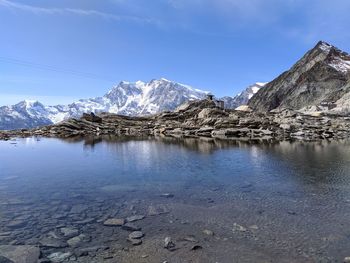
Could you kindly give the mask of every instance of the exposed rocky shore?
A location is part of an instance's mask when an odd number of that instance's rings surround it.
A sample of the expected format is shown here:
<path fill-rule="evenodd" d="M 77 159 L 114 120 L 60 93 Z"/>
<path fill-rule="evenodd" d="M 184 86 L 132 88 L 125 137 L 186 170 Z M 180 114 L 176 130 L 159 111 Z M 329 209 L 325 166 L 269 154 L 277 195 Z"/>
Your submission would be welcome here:
<path fill-rule="evenodd" d="M 154 136 L 158 135 L 184 137 L 207 137 L 223 139 L 241 139 L 245 140 L 264 139 L 289 140 L 310 140 L 333 139 L 342 139 L 350 137 L 350 117 L 337 115 L 324 115 L 320 114 L 308 115 L 299 112 L 287 110 L 276 112 L 263 113 L 222 109 L 216 106 L 215 102 L 210 100 L 200 100 L 185 104 L 173 112 L 167 112 L 147 117 L 131 117 L 107 113 L 96 115 L 85 114 L 79 119 L 70 119 L 55 125 L 51 125 L 29 130 L 0 131 L 0 139 L 5 140 L 14 137 L 23 137 L 36 136 L 66 138 L 75 136 L 96 135 L 147 136 Z"/>

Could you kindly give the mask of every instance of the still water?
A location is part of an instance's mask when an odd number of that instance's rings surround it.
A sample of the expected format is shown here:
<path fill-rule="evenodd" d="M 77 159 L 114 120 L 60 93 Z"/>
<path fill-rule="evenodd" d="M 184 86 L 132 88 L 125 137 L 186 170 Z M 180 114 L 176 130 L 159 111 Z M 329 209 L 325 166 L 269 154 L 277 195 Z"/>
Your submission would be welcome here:
<path fill-rule="evenodd" d="M 164 138 L 126 139 L 106 137 L 102 138 L 78 138 L 69 140 L 28 138 L 0 142 L 0 245 L 33 245 L 40 246 L 42 262 L 71 262 L 220 262 L 343 262 L 344 258 L 350 255 L 350 141 L 304 143 L 300 142 L 261 143 L 233 142 L 216 140 Z M 131 231 L 119 226 L 105 226 L 107 219 L 124 219 L 134 215 L 136 220 L 129 219 L 135 227 L 142 230 L 142 244 L 134 245 L 127 239 Z M 165 248 L 165 237 L 171 237 L 171 246 Z"/>

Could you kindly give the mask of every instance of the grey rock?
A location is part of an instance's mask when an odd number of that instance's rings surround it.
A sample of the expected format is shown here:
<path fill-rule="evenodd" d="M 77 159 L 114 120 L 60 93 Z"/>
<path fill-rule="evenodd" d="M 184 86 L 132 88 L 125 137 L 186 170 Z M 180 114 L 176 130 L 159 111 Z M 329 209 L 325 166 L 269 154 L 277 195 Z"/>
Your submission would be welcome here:
<path fill-rule="evenodd" d="M 171 237 L 166 237 L 164 241 L 164 248 L 168 249 L 169 250 L 173 250 L 175 247 L 175 243 L 173 242 L 172 241 Z"/>
<path fill-rule="evenodd" d="M 6 262 L 11 263 L 9 262 L 20 263 L 37 263 L 40 255 L 40 250 L 38 247 L 34 246 L 23 245 L 19 246 L 4 245 L 0 246 L 0 256 L 4 259 L 4 263 Z"/>
<path fill-rule="evenodd" d="M 139 231 L 135 231 L 129 234 L 129 239 L 139 239 L 143 237 L 144 236 L 143 232 Z"/>
<path fill-rule="evenodd" d="M 137 246 L 142 244 L 142 240 L 140 239 L 132 239 L 128 238 L 127 241 L 128 239 L 129 243 L 130 241 L 133 246 Z"/>
<path fill-rule="evenodd" d="M 123 225 L 122 228 L 123 229 L 129 231 L 140 231 L 141 229 L 142 228 L 132 223 L 127 223 Z"/>
<path fill-rule="evenodd" d="M 64 237 L 69 238 L 74 237 L 78 235 L 79 235 L 79 230 L 74 228 L 68 227 L 63 227 L 65 228 L 60 228 L 60 230 Z"/>
<path fill-rule="evenodd" d="M 67 242 L 70 247 L 77 247 L 83 242 L 88 240 L 88 238 L 83 234 L 79 234 L 81 235 L 72 238 L 67 241 Z"/>
<path fill-rule="evenodd" d="M 134 216 L 127 217 L 126 220 L 128 222 L 133 222 L 141 220 L 145 218 L 145 216 L 143 215 L 132 215 Z"/>
<path fill-rule="evenodd" d="M 72 253 L 70 252 L 56 252 L 51 254 L 47 257 L 50 261 L 55 262 L 62 262 L 68 259 L 72 256 Z"/>
<path fill-rule="evenodd" d="M 27 221 L 23 220 L 16 219 L 12 221 L 11 221 L 7 224 L 7 228 L 8 227 L 13 229 L 20 228 L 24 227 L 27 223 Z"/>
<path fill-rule="evenodd" d="M 39 241 L 40 245 L 44 247 L 55 248 L 62 248 L 67 247 L 67 243 L 62 241 L 62 240 L 57 239 L 48 237 L 44 237 Z"/>
<path fill-rule="evenodd" d="M 104 221 L 104 225 L 107 226 L 121 226 L 125 224 L 125 220 L 123 219 L 111 218 L 113 219 L 106 219 L 108 220 Z"/>

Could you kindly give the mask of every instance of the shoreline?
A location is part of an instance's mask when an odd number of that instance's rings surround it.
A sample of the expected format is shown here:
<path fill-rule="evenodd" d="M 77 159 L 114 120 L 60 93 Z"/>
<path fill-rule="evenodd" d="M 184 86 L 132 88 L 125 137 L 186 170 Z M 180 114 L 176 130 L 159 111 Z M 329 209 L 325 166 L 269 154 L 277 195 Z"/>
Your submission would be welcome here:
<path fill-rule="evenodd" d="M 275 140 L 279 141 L 290 140 L 296 140 L 311 141 L 337 139 L 345 139 L 350 137 L 350 117 L 327 115 L 314 116 L 288 110 L 271 113 L 248 112 L 218 108 L 212 100 L 201 100 L 188 103 L 173 112 L 164 112 L 156 115 L 144 117 L 134 117 L 118 115 L 109 113 L 93 114 L 85 114 L 79 119 L 69 119 L 57 124 L 30 129 L 0 131 L 0 140 L 8 140 L 15 137 L 25 137 L 38 136 L 43 137 L 66 138 L 78 136 L 101 135 L 126 136 L 140 137 L 145 136 L 164 136 L 198 138 L 203 137 L 217 139 L 242 140 Z"/>

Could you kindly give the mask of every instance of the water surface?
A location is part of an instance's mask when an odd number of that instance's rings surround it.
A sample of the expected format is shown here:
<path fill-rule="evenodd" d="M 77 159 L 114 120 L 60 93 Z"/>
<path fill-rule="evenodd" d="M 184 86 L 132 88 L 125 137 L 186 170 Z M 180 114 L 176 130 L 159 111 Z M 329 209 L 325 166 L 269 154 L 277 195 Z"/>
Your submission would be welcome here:
<path fill-rule="evenodd" d="M 20 245 L 27 244 L 40 245 L 43 258 L 55 252 L 69 252 L 72 256 L 66 260 L 81 262 L 198 262 L 342 262 L 345 257 L 350 255 L 350 146 L 349 141 L 304 143 L 300 142 L 260 143 L 235 142 L 206 139 L 186 139 L 164 138 L 151 139 L 95 138 L 90 137 L 66 140 L 29 138 L 0 142 L 0 245 Z M 125 218 L 132 215 L 145 215 L 144 219 L 134 222 L 145 233 L 140 246 L 133 246 L 126 240 L 129 232 L 119 227 L 104 226 L 103 222 L 109 218 Z M 83 235 L 79 243 L 73 246 L 66 244 L 70 237 L 62 235 L 62 228 L 74 229 L 76 234 Z M 171 237 L 176 246 L 174 251 L 163 248 L 165 237 Z"/>

